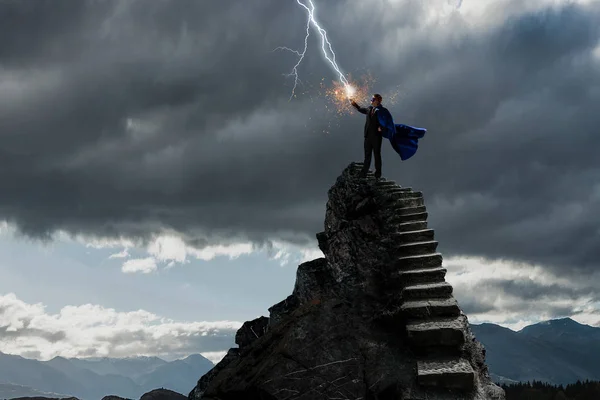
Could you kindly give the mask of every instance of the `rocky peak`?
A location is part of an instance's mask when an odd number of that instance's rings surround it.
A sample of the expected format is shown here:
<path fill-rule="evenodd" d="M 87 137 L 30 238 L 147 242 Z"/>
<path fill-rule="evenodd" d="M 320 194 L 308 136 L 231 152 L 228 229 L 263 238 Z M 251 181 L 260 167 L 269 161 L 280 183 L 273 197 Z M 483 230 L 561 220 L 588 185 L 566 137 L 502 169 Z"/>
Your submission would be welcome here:
<path fill-rule="evenodd" d="M 140 400 L 184 400 L 187 398 L 181 394 L 165 388 L 159 388 L 161 389 L 156 389 L 149 392 L 141 396 Z"/>
<path fill-rule="evenodd" d="M 269 309 L 270 316 L 246 322 L 235 335 L 238 348 L 231 348 L 225 358 L 200 380 L 189 396 L 190 400 L 271 399 L 429 399 L 504 399 L 504 391 L 491 382 L 485 363 L 485 351 L 472 334 L 467 321 L 452 293 L 452 287 L 445 280 L 445 272 L 432 229 L 427 226 L 427 214 L 422 193 L 383 179 L 376 181 L 371 173 L 366 179 L 357 177 L 362 164 L 352 163 L 342 173 L 329 191 L 323 232 L 317 234 L 318 243 L 325 256 L 298 266 L 296 281 L 292 294 Z"/>

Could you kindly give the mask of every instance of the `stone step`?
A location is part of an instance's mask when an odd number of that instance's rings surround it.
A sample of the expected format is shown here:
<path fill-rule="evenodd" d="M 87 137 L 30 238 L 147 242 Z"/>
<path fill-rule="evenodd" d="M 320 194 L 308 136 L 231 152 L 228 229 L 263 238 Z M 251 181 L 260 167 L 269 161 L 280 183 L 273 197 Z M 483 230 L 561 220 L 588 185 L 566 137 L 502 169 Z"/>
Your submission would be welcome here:
<path fill-rule="evenodd" d="M 354 173 L 358 173 L 362 171 L 362 167 L 355 167 L 350 170 L 350 171 Z M 369 174 L 373 174 L 374 173 L 370 170 L 366 172 Z"/>
<path fill-rule="evenodd" d="M 408 339 L 415 347 L 461 347 L 465 342 L 465 321 L 463 316 L 447 318 L 440 318 L 410 323 L 406 325 Z"/>
<path fill-rule="evenodd" d="M 441 253 L 432 252 L 432 253 L 420 255 L 405 256 L 397 258 L 394 264 L 394 269 L 407 270 L 422 269 L 442 267 L 443 257 Z"/>
<path fill-rule="evenodd" d="M 400 256 L 421 255 L 433 253 L 436 251 L 438 245 L 437 241 L 431 240 L 433 241 L 426 241 L 410 243 L 403 244 L 395 246 Z"/>
<path fill-rule="evenodd" d="M 390 224 L 399 224 L 409 222 L 426 221 L 428 217 L 428 212 L 415 212 L 413 213 L 407 213 L 399 215 L 395 214 L 386 221 Z"/>
<path fill-rule="evenodd" d="M 355 166 L 350 169 L 351 172 L 357 173 L 362 171 L 362 166 Z M 373 175 L 375 174 L 370 170 L 366 173 Z"/>
<path fill-rule="evenodd" d="M 397 198 L 388 206 L 394 210 L 399 209 L 403 209 L 407 208 L 424 206 L 425 205 L 423 197 L 412 197 L 408 198 Z"/>
<path fill-rule="evenodd" d="M 395 232 L 390 234 L 390 236 L 394 242 L 399 243 L 397 244 L 406 243 L 423 242 L 430 241 L 434 239 L 434 229 L 424 229 L 422 230 L 402 232 Z"/>
<path fill-rule="evenodd" d="M 410 200 L 415 199 L 424 199 L 421 193 L 405 191 L 403 192 L 386 193 L 377 195 L 378 199 L 377 199 L 382 205 L 387 207 L 392 206 L 392 207 L 398 204 L 402 204 L 402 201 Z M 422 204 L 424 206 L 424 200 Z"/>
<path fill-rule="evenodd" d="M 392 187 L 399 187 L 395 181 L 381 179 L 375 183 L 375 186 L 383 188 Z"/>
<path fill-rule="evenodd" d="M 419 284 L 434 283 L 438 283 L 444 281 L 447 270 L 441 266 L 436 268 L 416 269 L 409 270 L 405 270 L 397 272 L 397 276 L 401 281 L 406 283 L 404 286 Z"/>
<path fill-rule="evenodd" d="M 353 171 L 361 171 L 363 167 L 363 164 L 357 164 L 353 165 L 350 169 Z M 372 173 L 370 169 L 369 168 L 369 172 L 371 172 Z M 371 166 L 372 168 L 372 165 Z"/>
<path fill-rule="evenodd" d="M 386 193 L 386 197 L 391 200 L 389 201 L 410 198 L 423 198 L 423 194 L 420 192 L 406 191 L 408 190 L 401 191 L 391 190 L 387 192 Z"/>
<path fill-rule="evenodd" d="M 423 206 L 412 207 L 400 208 L 393 208 L 392 210 L 393 214 L 391 214 L 395 217 L 403 216 L 411 214 L 418 214 L 426 212 L 426 208 L 423 204 Z M 406 221 L 401 221 L 404 222 Z"/>
<path fill-rule="evenodd" d="M 436 317 L 452 317 L 460 315 L 460 309 L 456 300 L 453 296 L 445 299 L 423 300 L 419 300 L 409 301 L 402 304 L 401 309 L 402 313 L 408 318 L 417 319 Z"/>
<path fill-rule="evenodd" d="M 386 287 L 390 287 L 397 293 L 406 287 L 410 286 L 439 283 L 444 282 L 446 272 L 446 269 L 441 267 L 435 268 L 420 269 L 406 270 L 398 270 L 394 269 L 388 270 L 388 279 L 386 279 Z"/>
<path fill-rule="evenodd" d="M 395 195 L 403 193 L 414 193 L 410 187 L 403 187 L 397 186 L 399 187 L 394 187 L 386 188 L 388 187 L 377 188 L 380 190 L 378 190 L 380 194 L 384 194 L 389 196 L 391 195 Z"/>
<path fill-rule="evenodd" d="M 416 231 L 420 230 L 427 229 L 427 222 L 425 221 L 409 221 L 411 222 L 401 223 L 397 225 L 396 226 L 396 231 L 399 232 L 405 232 Z"/>
<path fill-rule="evenodd" d="M 421 284 L 417 284 L 404 287 L 402 294 L 403 301 L 407 301 L 419 299 L 438 299 L 447 298 L 453 294 L 453 287 L 447 282 L 436 282 L 438 283 Z"/>
<path fill-rule="evenodd" d="M 471 365 L 466 359 L 460 358 L 452 358 L 454 359 L 424 360 L 417 360 L 417 382 L 423 386 L 451 389 L 457 389 L 467 391 L 472 389 L 474 385 L 475 374 Z"/>

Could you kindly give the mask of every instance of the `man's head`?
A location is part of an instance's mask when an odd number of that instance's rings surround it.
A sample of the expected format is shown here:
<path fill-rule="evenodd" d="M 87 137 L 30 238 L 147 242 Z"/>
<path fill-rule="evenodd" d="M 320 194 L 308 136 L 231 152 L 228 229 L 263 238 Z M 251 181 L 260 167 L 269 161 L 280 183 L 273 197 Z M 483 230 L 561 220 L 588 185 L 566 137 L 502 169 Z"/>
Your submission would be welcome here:
<path fill-rule="evenodd" d="M 382 100 L 382 96 L 379 94 L 374 94 L 371 100 L 371 105 L 375 107 L 379 106 L 381 104 Z"/>

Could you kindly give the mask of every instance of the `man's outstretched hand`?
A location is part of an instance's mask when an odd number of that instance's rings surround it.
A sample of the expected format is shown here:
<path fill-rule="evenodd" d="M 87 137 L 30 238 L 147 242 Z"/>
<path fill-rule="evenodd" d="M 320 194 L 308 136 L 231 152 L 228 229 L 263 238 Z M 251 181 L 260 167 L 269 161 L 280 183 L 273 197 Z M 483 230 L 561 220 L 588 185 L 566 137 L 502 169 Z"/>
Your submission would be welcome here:
<path fill-rule="evenodd" d="M 352 99 L 350 99 L 351 106 L 352 105 L 356 107 L 357 105 L 357 103 Z"/>

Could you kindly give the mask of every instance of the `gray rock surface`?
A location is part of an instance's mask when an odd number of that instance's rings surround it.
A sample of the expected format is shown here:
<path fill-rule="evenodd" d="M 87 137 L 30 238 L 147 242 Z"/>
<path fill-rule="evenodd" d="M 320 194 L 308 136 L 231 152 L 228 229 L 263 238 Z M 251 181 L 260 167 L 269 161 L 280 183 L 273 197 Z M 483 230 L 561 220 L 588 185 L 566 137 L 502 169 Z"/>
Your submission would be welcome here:
<path fill-rule="evenodd" d="M 427 227 L 427 215 L 423 194 L 385 180 L 375 181 L 371 173 L 365 180 L 357 177 L 361 165 L 353 163 L 344 170 L 328 193 L 324 231 L 317 234 L 318 243 L 325 256 L 298 266 L 296 281 L 292 294 L 269 309 L 269 319 L 263 318 L 245 323 L 236 336 L 240 349 L 231 349 L 225 358 L 203 377 L 189 395 L 189 400 L 267 399 L 271 400 L 366 399 L 442 400 L 504 399 L 504 391 L 491 382 L 485 361 L 483 346 L 474 337 L 445 277 L 442 255 L 438 253 L 433 230 Z M 250 327 L 259 326 L 260 333 Z"/>
<path fill-rule="evenodd" d="M 264 335 L 267 329 L 269 321 L 269 318 L 265 317 L 260 317 L 252 321 L 245 322 L 242 326 L 237 332 L 235 338 L 235 342 L 239 347 L 240 349 L 245 347 L 250 344 L 256 339 Z"/>

